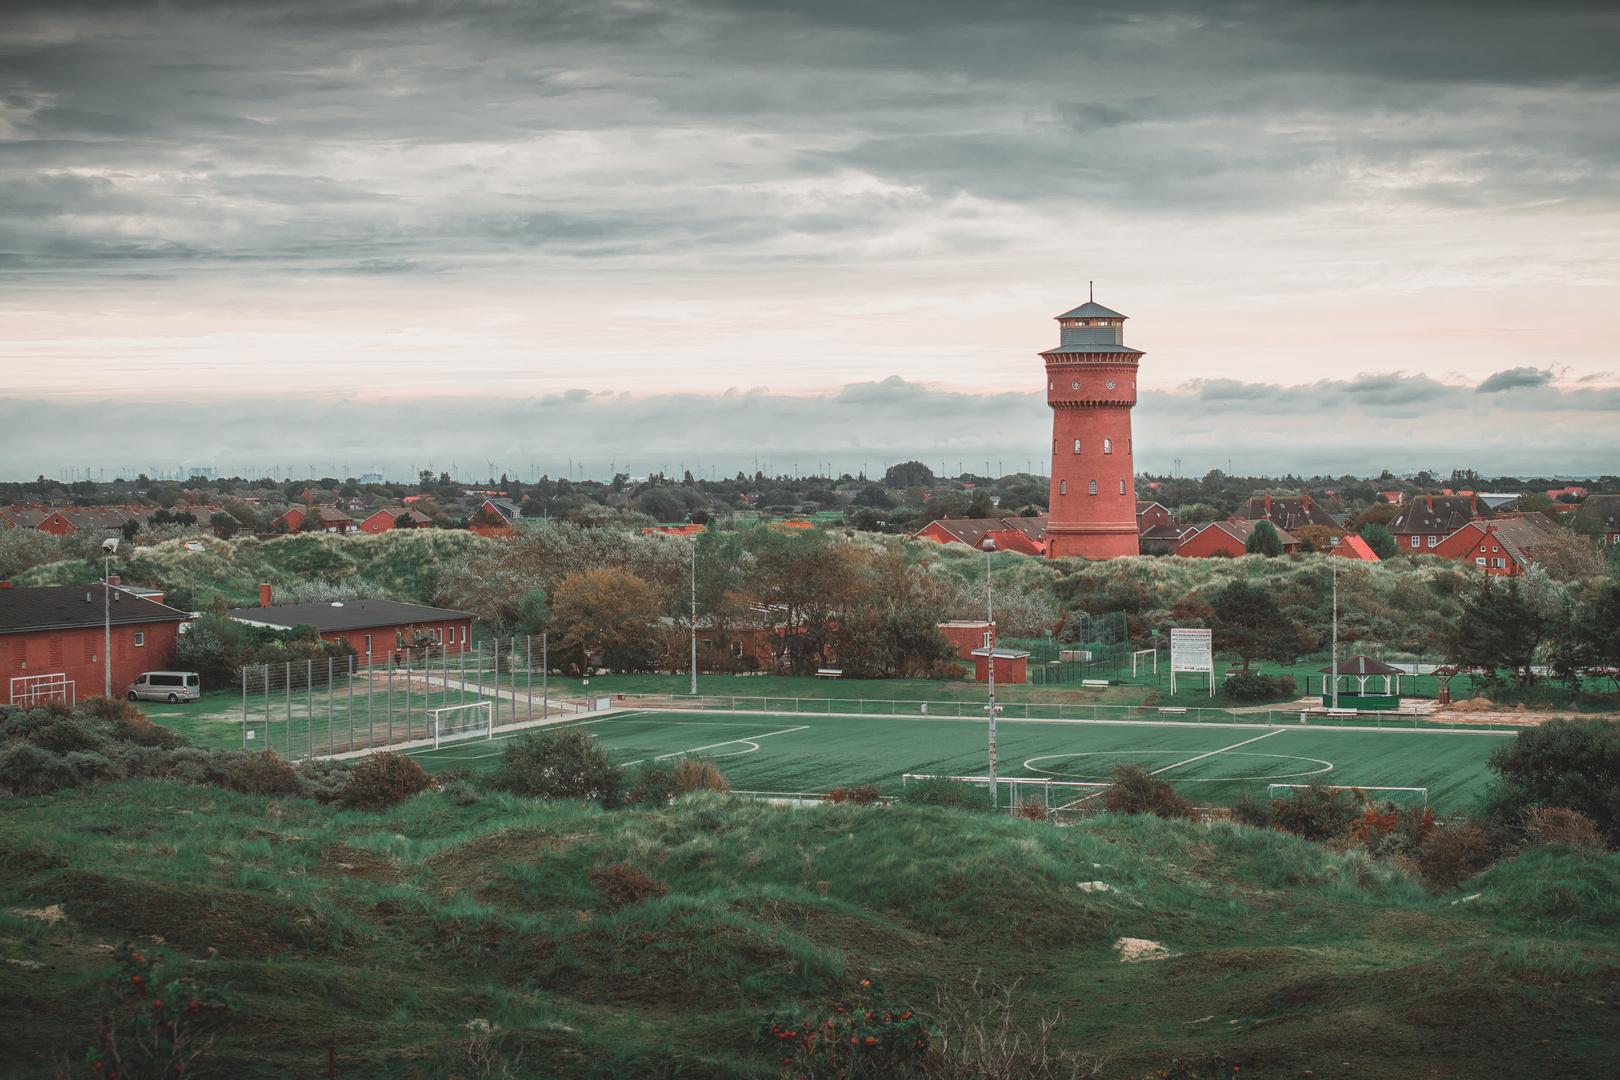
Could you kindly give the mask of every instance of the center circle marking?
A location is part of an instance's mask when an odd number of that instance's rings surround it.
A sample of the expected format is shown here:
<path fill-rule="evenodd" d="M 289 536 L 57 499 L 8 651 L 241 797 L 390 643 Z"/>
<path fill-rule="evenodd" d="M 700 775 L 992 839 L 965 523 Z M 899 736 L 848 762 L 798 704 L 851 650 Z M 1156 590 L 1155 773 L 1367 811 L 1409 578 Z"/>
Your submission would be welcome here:
<path fill-rule="evenodd" d="M 1239 756 L 1278 759 L 1299 762 L 1308 762 L 1322 767 L 1297 772 L 1259 776 L 1215 777 L 1192 777 L 1178 778 L 1176 782 L 1211 782 L 1270 781 L 1320 775 L 1331 771 L 1334 767 L 1331 762 L 1302 756 L 1233 751 L 1213 754 L 1209 756 Z M 1143 757 L 1193 755 L 1205 752 L 1186 750 L 1180 751 L 1157 750 L 1153 751 L 1098 751 L 1043 755 L 1031 758 L 1024 762 L 1024 768 L 1032 772 L 1044 774 L 1055 780 L 1065 778 L 1080 781 L 1082 777 L 1041 767 L 1034 763 L 1064 759 L 1092 757 L 1138 758 Z"/>

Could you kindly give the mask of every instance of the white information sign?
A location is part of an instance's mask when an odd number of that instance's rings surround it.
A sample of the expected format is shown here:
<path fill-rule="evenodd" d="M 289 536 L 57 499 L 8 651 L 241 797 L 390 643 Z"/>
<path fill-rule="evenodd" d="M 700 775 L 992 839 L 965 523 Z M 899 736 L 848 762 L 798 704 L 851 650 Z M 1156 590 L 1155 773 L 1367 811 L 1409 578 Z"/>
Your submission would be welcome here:
<path fill-rule="evenodd" d="M 1176 673 L 1181 672 L 1209 672 L 1210 693 L 1213 697 L 1213 678 L 1212 629 L 1185 629 L 1171 628 L 1170 633 L 1170 667 L 1172 695 L 1176 693 Z"/>

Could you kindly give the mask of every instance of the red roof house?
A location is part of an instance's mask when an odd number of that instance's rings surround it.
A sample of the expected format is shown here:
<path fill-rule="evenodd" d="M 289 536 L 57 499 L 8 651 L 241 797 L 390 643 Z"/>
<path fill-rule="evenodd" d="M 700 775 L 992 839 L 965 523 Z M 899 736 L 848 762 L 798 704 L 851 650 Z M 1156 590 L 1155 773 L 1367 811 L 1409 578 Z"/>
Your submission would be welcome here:
<path fill-rule="evenodd" d="M 107 617 L 111 624 L 111 692 L 120 696 L 141 672 L 172 668 L 178 631 L 191 614 L 135 595 L 119 587 L 115 576 L 110 591 L 103 585 L 0 588 L 0 671 L 7 679 L 0 687 L 4 703 L 41 703 L 40 693 L 68 702 L 103 693 L 107 676 Z"/>
<path fill-rule="evenodd" d="M 1521 518 L 1510 518 L 1502 520 L 1470 522 L 1440 542 L 1433 553 L 1443 557 L 1472 561 L 1476 568 L 1491 576 L 1518 576 L 1533 561 L 1536 548 L 1547 541 L 1548 535 L 1537 526 Z"/>
<path fill-rule="evenodd" d="M 1246 554 L 1245 547 L 1248 539 L 1258 522 L 1244 519 L 1230 519 L 1223 521 L 1214 521 L 1191 527 L 1172 542 L 1171 553 L 1176 556 L 1194 558 L 1214 557 L 1222 553 L 1232 557 L 1241 557 Z M 1284 528 L 1276 527 L 1285 554 L 1299 551 L 1300 541 Z"/>
<path fill-rule="evenodd" d="M 358 528 L 363 532 L 374 535 L 396 528 L 425 528 L 431 526 L 431 519 L 413 508 L 393 506 L 381 508 L 360 522 Z M 403 526 L 399 524 L 401 517 L 408 523 Z"/>
<path fill-rule="evenodd" d="M 1338 543 L 1329 550 L 1328 554 L 1355 559 L 1363 561 L 1376 562 L 1381 561 L 1377 555 L 1360 535 L 1348 534 L 1339 538 Z"/>

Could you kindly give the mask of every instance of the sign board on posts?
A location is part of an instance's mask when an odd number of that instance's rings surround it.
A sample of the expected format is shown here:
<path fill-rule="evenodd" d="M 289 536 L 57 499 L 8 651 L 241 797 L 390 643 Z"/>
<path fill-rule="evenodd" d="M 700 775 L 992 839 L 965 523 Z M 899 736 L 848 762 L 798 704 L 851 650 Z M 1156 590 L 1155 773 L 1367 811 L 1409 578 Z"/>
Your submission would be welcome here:
<path fill-rule="evenodd" d="M 1170 633 L 1170 654 L 1171 694 L 1176 693 L 1176 673 L 1181 672 L 1209 672 L 1210 693 L 1213 697 L 1213 674 L 1212 629 L 1185 629 L 1171 628 Z"/>

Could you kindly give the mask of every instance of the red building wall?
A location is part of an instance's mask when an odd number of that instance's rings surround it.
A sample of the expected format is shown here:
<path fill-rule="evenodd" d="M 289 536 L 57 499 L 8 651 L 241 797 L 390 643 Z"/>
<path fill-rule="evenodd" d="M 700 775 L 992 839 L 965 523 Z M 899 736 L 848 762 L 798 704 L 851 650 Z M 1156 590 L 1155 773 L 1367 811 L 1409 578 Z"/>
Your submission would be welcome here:
<path fill-rule="evenodd" d="M 1027 682 L 1027 657 L 996 657 L 995 662 L 995 676 L 998 684 L 1022 684 Z M 973 657 L 975 664 L 975 680 L 981 683 L 988 683 L 988 675 L 987 656 Z"/>
<path fill-rule="evenodd" d="M 471 619 L 430 622 L 391 624 L 352 630 L 321 632 L 322 640 L 333 642 L 343 637 L 358 651 L 361 662 L 383 663 L 392 653 L 401 664 L 404 659 L 404 645 L 412 643 L 415 633 L 430 630 L 436 631 L 438 636 L 434 648 L 443 648 L 444 654 L 457 655 L 464 651 L 477 651 L 469 642 Z M 370 649 L 366 642 L 370 635 Z M 486 654 L 491 646 L 485 645 Z"/>
<path fill-rule="evenodd" d="M 7 681 L 0 688 L 0 701 L 10 703 L 10 680 L 15 677 L 63 673 L 74 682 L 77 700 L 104 692 L 104 627 L 92 626 L 44 631 L 22 631 L 0 635 L 0 667 Z M 112 656 L 112 693 L 119 697 L 142 671 L 173 669 L 179 621 L 160 621 L 147 623 L 115 625 L 111 628 Z M 136 634 L 144 634 L 144 645 L 135 645 Z"/>
<path fill-rule="evenodd" d="M 1523 572 L 1516 559 L 1491 533 L 1488 525 L 1474 523 L 1463 527 L 1441 541 L 1433 551 L 1436 555 L 1472 563 L 1476 569 L 1490 576 L 1513 576 Z"/>
<path fill-rule="evenodd" d="M 1105 558 L 1138 555 L 1140 548 L 1136 515 L 1131 414 L 1137 398 L 1136 386 L 1139 352 L 1074 353 L 1055 350 L 1045 354 L 1049 405 L 1053 410 L 1053 439 L 1047 557 Z"/>
<path fill-rule="evenodd" d="M 992 634 L 991 646 L 995 647 L 995 638 L 994 625 L 987 622 L 964 620 L 939 624 L 938 628 L 941 633 L 954 647 L 960 659 L 970 662 L 974 659 L 972 655 L 973 650 L 984 648 L 984 635 L 987 630 Z"/>
<path fill-rule="evenodd" d="M 1207 558 L 1215 556 L 1217 552 L 1223 551 L 1235 558 L 1245 556 L 1245 544 L 1217 525 L 1212 524 L 1193 535 L 1179 540 L 1174 549 L 1174 554 L 1180 557 Z"/>

